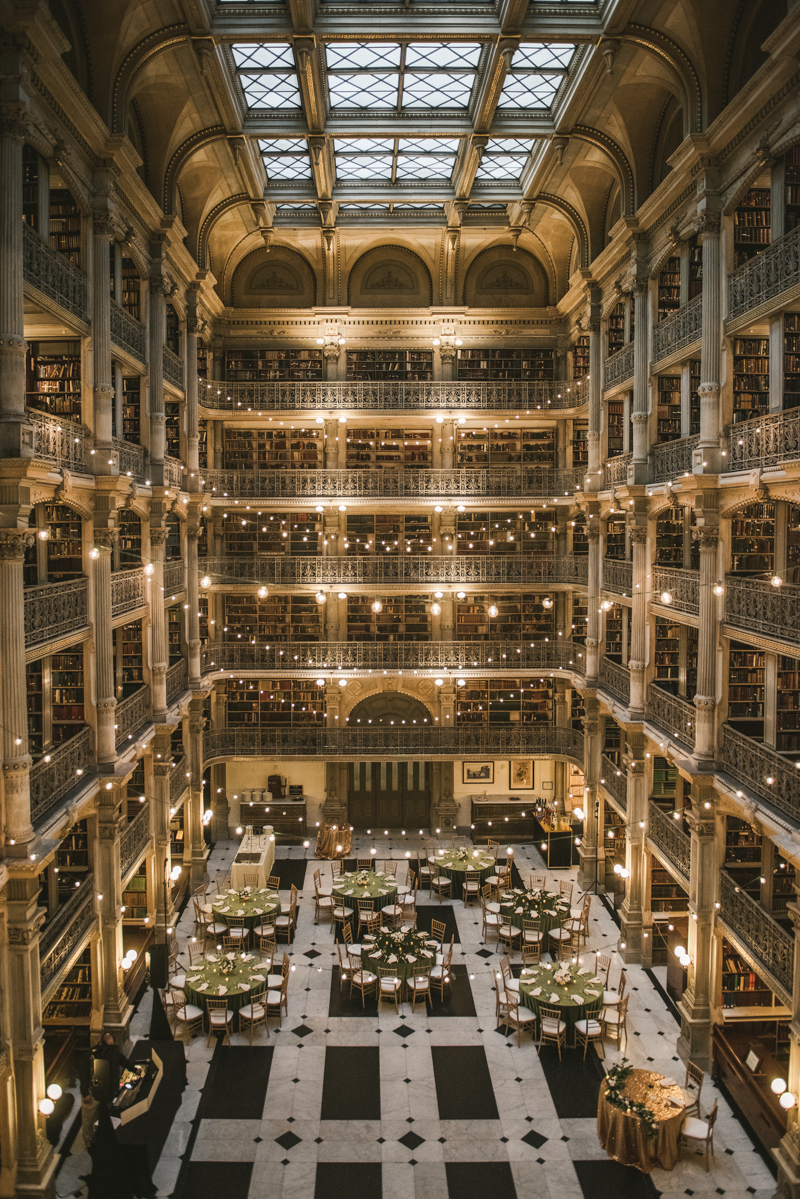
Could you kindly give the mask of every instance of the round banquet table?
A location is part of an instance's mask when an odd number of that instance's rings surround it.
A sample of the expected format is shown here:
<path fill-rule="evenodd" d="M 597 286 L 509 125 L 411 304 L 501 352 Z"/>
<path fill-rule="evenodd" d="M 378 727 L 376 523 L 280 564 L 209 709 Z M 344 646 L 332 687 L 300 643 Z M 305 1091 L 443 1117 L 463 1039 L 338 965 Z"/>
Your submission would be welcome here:
<path fill-rule="evenodd" d="M 609 1103 L 606 1098 L 606 1082 L 601 1084 L 598 1107 L 598 1137 L 608 1156 L 623 1164 L 633 1166 L 645 1173 L 650 1173 L 656 1166 L 671 1170 L 679 1159 L 680 1130 L 685 1116 L 683 1095 L 680 1085 L 661 1086 L 663 1075 L 640 1069 L 633 1069 L 621 1093 L 634 1101 L 643 1102 L 655 1115 L 657 1122 L 657 1133 L 655 1137 L 649 1136 L 644 1123 L 641 1119 Z M 670 1103 L 670 1098 L 679 1101 L 680 1107 Z"/>
<path fill-rule="evenodd" d="M 480 874 L 479 882 L 482 887 L 487 878 L 495 874 L 496 870 L 496 862 L 493 856 L 479 851 L 477 857 L 473 856 L 474 851 L 468 848 L 465 860 L 458 856 L 459 850 L 451 850 L 441 853 L 437 852 L 429 855 L 428 862 L 438 866 L 442 874 L 450 878 L 453 882 L 452 890 L 455 897 L 459 897 L 455 892 L 462 892 L 465 880 L 466 871 L 476 871 Z"/>
<path fill-rule="evenodd" d="M 361 958 L 364 969 L 377 975 L 379 968 L 391 968 L 403 983 L 419 967 L 426 969 L 436 964 L 436 947 L 426 945 L 429 933 L 412 931 L 404 934 L 387 932 L 379 934 L 374 940 L 368 935 L 362 938 L 362 949 Z"/>
<path fill-rule="evenodd" d="M 255 995 L 265 992 L 267 986 L 268 968 L 256 955 L 231 953 L 223 955 L 210 955 L 204 960 L 188 969 L 184 988 L 187 1002 L 206 1009 L 206 998 L 225 998 L 229 1009 L 235 1013 Z M 223 975 L 220 970 L 220 963 L 224 956 L 234 961 L 234 972 L 229 975 Z M 221 994 L 220 987 L 225 988 Z"/>
<path fill-rule="evenodd" d="M 228 920 L 231 925 L 251 929 L 262 922 L 264 917 L 275 918 L 281 911 L 279 893 L 263 889 L 251 889 L 249 898 L 242 898 L 238 891 L 232 889 L 220 894 L 211 904 L 214 914 Z"/>
<path fill-rule="evenodd" d="M 543 890 L 528 890 L 516 888 L 504 894 L 500 901 L 500 913 L 512 924 L 521 928 L 525 919 L 539 919 L 541 923 L 540 927 L 543 934 L 543 949 L 546 948 L 547 934 L 553 929 L 562 927 L 566 919 L 570 917 L 570 906 L 556 895 Z"/>
<path fill-rule="evenodd" d="M 378 871 L 367 871 L 367 885 L 356 884 L 356 879 L 362 872 L 357 871 L 340 875 L 332 887 L 333 894 L 343 900 L 345 907 L 351 907 L 356 914 L 358 910 L 357 900 L 372 899 L 375 912 L 387 906 L 395 904 L 397 893 L 397 883 L 394 876 Z"/>
<path fill-rule="evenodd" d="M 601 1009 L 603 1005 L 603 982 L 596 982 L 592 970 L 584 967 L 556 965 L 551 964 L 523 969 L 520 978 L 520 1000 L 531 1010 L 538 1014 L 540 1004 L 545 1007 L 559 1010 L 562 1020 L 566 1023 L 568 1035 L 574 1042 L 574 1026 L 576 1022 Z M 559 971 L 561 966 L 569 975 L 569 981 L 563 985 L 555 983 L 554 976 Z M 586 970 L 583 975 L 578 972 L 582 969 Z"/>

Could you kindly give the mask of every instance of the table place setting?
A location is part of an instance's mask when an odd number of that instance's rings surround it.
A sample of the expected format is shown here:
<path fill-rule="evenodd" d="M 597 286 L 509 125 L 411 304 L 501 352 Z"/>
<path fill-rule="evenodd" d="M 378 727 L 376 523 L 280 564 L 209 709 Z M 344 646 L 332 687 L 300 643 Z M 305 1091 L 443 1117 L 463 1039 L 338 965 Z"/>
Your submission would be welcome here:
<path fill-rule="evenodd" d="M 239 890 L 230 889 L 210 902 L 214 913 L 223 916 L 231 916 L 241 920 L 244 926 L 249 928 L 255 925 L 263 915 L 276 916 L 280 914 L 281 906 L 279 893 L 261 888 L 243 888 Z"/>
<path fill-rule="evenodd" d="M 386 876 L 381 872 L 362 870 L 340 875 L 334 882 L 332 888 L 333 894 L 344 899 L 372 899 L 377 910 L 394 903 L 394 898 L 397 893 L 397 885 L 394 879 Z"/>
<path fill-rule="evenodd" d="M 500 912 L 510 923 L 518 927 L 522 927 L 522 922 L 527 919 L 538 919 L 541 923 L 541 931 L 545 935 L 553 929 L 562 927 L 571 912 L 570 906 L 558 896 L 543 890 L 530 890 L 522 888 L 513 888 L 500 899 Z"/>
<path fill-rule="evenodd" d="M 602 991 L 595 990 L 587 985 L 590 980 L 580 974 L 580 968 L 572 964 L 558 963 L 545 963 L 539 966 L 523 968 L 519 982 L 521 1002 L 537 1014 L 540 1004 L 560 1009 L 562 1019 L 572 1028 L 576 1022 L 599 1010 L 602 1006 Z"/>
<path fill-rule="evenodd" d="M 418 962 L 422 966 L 432 966 L 436 960 L 436 950 L 427 945 L 428 933 L 412 931 L 404 932 L 400 931 L 394 932 L 383 931 L 374 936 L 368 934 L 363 937 L 362 960 L 370 964 L 366 967 L 376 974 L 379 967 L 397 966 L 396 975 L 403 981 L 414 973 L 414 967 Z"/>

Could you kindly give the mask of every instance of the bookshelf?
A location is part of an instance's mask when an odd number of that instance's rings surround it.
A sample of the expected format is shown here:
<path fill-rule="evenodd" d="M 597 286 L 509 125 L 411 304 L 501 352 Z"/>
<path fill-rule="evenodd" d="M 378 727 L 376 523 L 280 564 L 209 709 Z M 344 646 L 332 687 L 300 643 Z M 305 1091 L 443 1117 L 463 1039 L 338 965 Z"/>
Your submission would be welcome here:
<path fill-rule="evenodd" d="M 788 929 L 790 917 L 787 908 L 788 903 L 794 901 L 795 895 L 796 870 L 793 863 L 783 858 L 780 853 L 776 853 L 776 862 L 774 870 L 772 885 L 772 915 Z"/>
<path fill-rule="evenodd" d="M 295 726 L 324 725 L 326 716 L 323 690 L 312 680 L 287 680 L 261 679 L 243 681 L 229 680 L 227 687 L 227 720 L 230 725 Z"/>
<path fill-rule="evenodd" d="M 609 718 L 605 722 L 603 745 L 603 754 L 618 768 L 620 767 L 622 744 L 622 731 L 619 725 L 613 719 Z"/>
<path fill-rule="evenodd" d="M 660 322 L 681 306 L 681 259 L 679 254 L 669 258 L 659 274 L 657 294 L 657 320 Z"/>
<path fill-rule="evenodd" d="M 700 413 L 701 405 L 699 393 L 701 378 L 701 363 L 699 359 L 691 359 L 689 364 L 690 409 L 689 416 L 689 436 L 694 436 L 700 434 Z"/>
<path fill-rule="evenodd" d="M 122 895 L 122 903 L 126 908 L 123 918 L 123 923 L 128 923 L 134 921 L 143 921 L 148 915 L 147 866 L 146 862 L 140 866 L 138 870 L 128 881 Z"/>
<path fill-rule="evenodd" d="M 623 561 L 626 557 L 626 516 L 622 514 L 608 518 L 607 524 L 605 557 Z"/>
<path fill-rule="evenodd" d="M 432 462 L 432 436 L 429 428 L 376 428 L 353 428 L 347 435 L 347 467 L 357 469 L 373 469 L 377 467 L 407 466 L 420 467 L 430 467 Z"/>
<path fill-rule="evenodd" d="M 688 700 L 693 700 L 697 689 L 697 670 L 699 646 L 699 630 L 693 626 L 686 626 L 686 673 L 685 696 Z"/>
<path fill-rule="evenodd" d="M 142 551 L 141 521 L 137 513 L 121 508 L 118 513 L 118 521 L 119 535 L 118 539 L 119 569 L 124 570 L 141 565 Z"/>
<path fill-rule="evenodd" d="M 655 755 L 654 760 L 652 797 L 654 801 L 660 801 L 666 799 L 674 799 L 675 795 L 678 776 L 678 771 L 676 766 L 669 763 L 667 759 Z"/>
<path fill-rule="evenodd" d="M 572 451 L 572 463 L 573 467 L 588 466 L 588 420 L 580 419 L 574 419 L 573 424 Z"/>
<path fill-rule="evenodd" d="M 733 422 L 737 423 L 767 414 L 769 399 L 769 337 L 734 338 L 733 377 Z"/>
<path fill-rule="evenodd" d="M 533 350 L 505 348 L 501 349 L 457 349 L 457 379 L 472 381 L 540 381 L 553 379 L 555 370 L 554 351 L 550 349 Z"/>
<path fill-rule="evenodd" d="M 784 313 L 783 373 L 783 410 L 789 410 L 800 406 L 800 313 Z"/>
<path fill-rule="evenodd" d="M 555 428 L 533 429 L 516 426 L 512 429 L 461 430 L 458 437 L 456 459 L 456 466 L 519 465 L 536 466 L 552 468 L 555 464 Z"/>
<path fill-rule="evenodd" d="M 257 516 L 237 513 L 228 515 L 223 527 L 224 533 L 225 552 L 232 555 L 275 554 L 316 555 L 319 551 L 323 529 L 321 515 L 311 511 L 289 511 Z"/>
<path fill-rule="evenodd" d="M 81 422 L 81 345 L 79 341 L 30 341 L 26 356 L 26 404 L 32 408 L 54 416 Z"/>
<path fill-rule="evenodd" d="M 625 341 L 625 302 L 620 300 L 612 311 L 608 319 L 607 338 L 607 358 L 611 356 L 623 348 Z"/>
<path fill-rule="evenodd" d="M 165 543 L 165 561 L 173 561 L 181 558 L 181 526 L 180 519 L 175 513 L 171 512 L 167 514 L 165 523 L 166 527 L 167 535 Z"/>
<path fill-rule="evenodd" d="M 586 633 L 588 620 L 588 595 L 578 592 L 573 592 L 572 599 L 572 610 L 571 631 L 572 639 L 581 645 L 585 644 Z"/>
<path fill-rule="evenodd" d="M 42 1025 L 47 1026 L 84 1026 L 88 1029 L 91 1021 L 92 1005 L 91 951 L 88 946 L 63 979 L 50 1002 L 46 1005 L 42 1017 Z"/>
<path fill-rule="evenodd" d="M 139 376 L 124 376 L 122 383 L 123 388 L 122 401 L 122 412 L 123 422 L 122 435 L 125 440 L 140 445 L 141 417 L 141 380 Z"/>
<path fill-rule="evenodd" d="M 771 242 L 771 192 L 769 187 L 758 187 L 748 190 L 734 215 L 734 270 L 761 252 Z"/>
<path fill-rule="evenodd" d="M 180 356 L 180 320 L 177 312 L 173 305 L 168 301 L 166 305 L 166 326 L 165 343 L 170 350 L 175 354 Z"/>
<path fill-rule="evenodd" d="M 51 188 L 50 193 L 49 222 L 49 238 L 50 246 L 62 254 L 77 267 L 81 268 L 81 254 L 82 220 L 80 211 L 70 192 L 63 188 Z"/>
<path fill-rule="evenodd" d="M 673 913 L 677 914 L 688 913 L 688 907 L 689 901 L 687 892 L 675 881 L 668 871 L 656 863 L 654 858 L 651 874 L 651 888 L 650 905 L 652 913 Z"/>
<path fill-rule="evenodd" d="M 358 556 L 374 552 L 382 554 L 400 555 L 409 552 L 413 554 L 426 554 L 433 543 L 429 517 L 424 515 L 398 514 L 394 515 L 369 515 L 347 516 L 345 549 L 348 556 Z"/>
<path fill-rule="evenodd" d="M 731 574 L 772 574 L 775 567 L 775 503 L 770 501 L 749 505 L 734 517 L 731 523 Z"/>
<path fill-rule="evenodd" d="M 40 232 L 40 162 L 39 155 L 35 148 L 26 142 L 23 146 L 23 221 L 36 231 Z"/>
<path fill-rule="evenodd" d="M 183 612 L 180 605 L 175 605 L 167 609 L 167 636 L 169 656 L 170 667 L 183 659 Z"/>
<path fill-rule="evenodd" d="M 526 516 L 520 514 L 512 515 L 502 510 L 471 511 L 457 514 L 456 523 L 456 539 L 458 552 L 468 556 L 472 554 L 488 555 L 516 553 L 518 548 L 528 553 L 545 554 L 553 553 L 555 548 L 554 513 L 544 508 L 532 511 Z"/>
<path fill-rule="evenodd" d="M 774 999 L 772 991 L 736 950 L 727 939 L 723 939 L 722 954 L 722 1008 L 755 1007 L 773 1007 Z"/>
<path fill-rule="evenodd" d="M 778 659 L 777 705 L 777 735 L 776 748 L 781 752 L 797 753 L 800 749 L 800 661 L 782 654 Z"/>
<path fill-rule="evenodd" d="M 165 397 L 164 405 L 165 419 L 166 454 L 171 457 L 178 460 L 182 459 L 181 448 L 181 404 L 179 400 Z"/>
<path fill-rule="evenodd" d="M 199 336 L 197 338 L 197 353 L 196 364 L 198 380 L 203 381 L 207 379 L 209 370 L 208 363 L 208 355 L 205 340 Z"/>
<path fill-rule="evenodd" d="M 81 731 L 84 726 L 84 665 L 82 652 L 55 654 L 51 659 L 52 700 L 52 739 L 54 747 L 62 744 Z"/>
<path fill-rule="evenodd" d="M 728 700 L 728 722 L 734 725 L 745 735 L 759 739 L 763 738 L 764 723 L 765 675 L 765 656 L 764 651 L 732 642 L 729 649 Z"/>
<path fill-rule="evenodd" d="M 615 604 L 605 615 L 605 655 L 609 660 L 619 664 L 623 664 L 622 656 L 623 648 L 623 622 L 627 609 Z"/>
<path fill-rule="evenodd" d="M 543 600 L 553 598 L 544 594 L 527 593 L 523 596 L 515 595 L 469 595 L 465 600 L 455 602 L 455 639 L 460 642 L 480 642 L 489 637 L 495 640 L 532 642 L 555 638 L 555 604 L 545 608 Z M 497 617 L 489 617 L 488 610 L 492 603 L 498 608 Z"/>
<path fill-rule="evenodd" d="M 784 233 L 790 232 L 800 224 L 800 147 L 796 147 L 786 153 L 784 160 L 784 173 L 785 197 L 784 220 Z"/>
<path fill-rule="evenodd" d="M 208 468 L 208 425 L 206 421 L 200 420 L 198 428 L 198 464 L 200 469 L 204 471 Z"/>
<path fill-rule="evenodd" d="M 689 242 L 689 257 L 688 300 L 690 301 L 702 293 L 703 268 L 702 261 L 702 244 L 695 235 Z"/>
<path fill-rule="evenodd" d="M 367 596 L 351 596 L 347 599 L 347 641 L 352 642 L 402 642 L 429 641 L 431 636 L 430 625 L 430 596 L 419 595 Z M 377 598 L 382 606 L 380 613 L 374 612 L 372 606 Z"/>
<path fill-rule="evenodd" d="M 582 335 L 576 340 L 573 350 L 573 377 L 576 381 L 584 379 L 590 373 L 590 339 L 588 335 Z"/>
<path fill-rule="evenodd" d="M 481 680 L 473 679 L 467 680 L 464 687 L 457 690 L 456 707 L 456 724 L 463 725 L 553 724 L 553 690 L 549 680 L 525 679 L 500 679 L 490 678 Z"/>
<path fill-rule="evenodd" d="M 323 363 L 322 349 L 288 349 L 239 349 L 226 351 L 225 358 L 226 380 L 231 381 L 313 381 L 322 379 Z"/>
<path fill-rule="evenodd" d="M 680 656 L 680 632 L 681 626 L 661 617 L 656 617 L 655 638 L 655 677 L 657 684 L 674 696 L 678 691 Z"/>
<path fill-rule="evenodd" d="M 57 890 L 59 906 L 67 901 L 88 872 L 90 867 L 88 830 L 87 821 L 83 819 L 72 826 L 63 839 L 56 853 L 54 864 L 57 870 Z"/>
<path fill-rule="evenodd" d="M 607 409 L 607 456 L 611 458 L 624 453 L 624 416 L 625 404 L 623 399 L 608 400 Z"/>
<path fill-rule="evenodd" d="M 26 668 L 26 691 L 27 725 L 30 752 L 34 754 L 41 754 L 43 747 L 43 663 L 40 659 L 27 663 Z"/>
<path fill-rule="evenodd" d="M 585 516 L 581 514 L 571 524 L 573 536 L 573 554 L 588 554 L 588 538 L 586 534 L 585 520 Z"/>
<path fill-rule="evenodd" d="M 571 726 L 573 730 L 583 732 L 583 722 L 585 715 L 585 710 L 584 697 L 576 688 L 572 688 L 571 693 L 571 706 L 570 710 Z"/>
<path fill-rule="evenodd" d="M 656 525 L 656 564 L 664 566 L 671 566 L 680 568 L 684 567 L 684 521 L 683 510 L 680 506 L 670 509 L 658 517 Z"/>
<path fill-rule="evenodd" d="M 677 376 L 658 376 L 658 401 L 657 442 L 661 445 L 681 438 L 681 377 Z"/>
<path fill-rule="evenodd" d="M 184 809 L 182 805 L 171 817 L 169 823 L 170 853 L 172 860 L 183 861 L 185 839 L 184 818 Z"/>
<path fill-rule="evenodd" d="M 322 610 L 312 595 L 279 595 L 260 598 L 256 595 L 229 595 L 224 595 L 224 620 L 223 635 L 227 642 L 240 640 L 244 643 L 254 641 L 258 644 L 297 642 L 318 642 L 322 635 Z"/>
<path fill-rule="evenodd" d="M 724 865 L 726 869 L 737 877 L 737 883 L 741 883 L 739 871 L 745 879 L 755 878 L 757 889 L 761 872 L 762 852 L 762 836 L 747 821 L 728 814 L 726 821 Z M 758 899 L 758 892 L 753 897 Z"/>
<path fill-rule="evenodd" d="M 321 430 L 317 428 L 261 429 L 243 429 L 236 427 L 227 427 L 224 432 L 224 463 L 226 469 L 315 469 L 321 465 L 323 443 Z"/>
<path fill-rule="evenodd" d="M 796 586 L 800 580 L 800 505 L 787 503 L 786 508 L 786 568 L 785 573 L 786 581 Z"/>
<path fill-rule="evenodd" d="M 82 539 L 82 522 L 80 516 L 64 504 L 45 504 L 45 527 L 48 533 L 46 542 L 47 582 L 73 579 L 83 575 Z"/>
<path fill-rule="evenodd" d="M 359 381 L 379 381 L 388 379 L 394 381 L 431 381 L 433 377 L 433 351 L 417 349 L 406 349 L 394 350 L 384 349 L 382 350 L 348 350 L 346 354 L 346 376 L 348 380 Z"/>
<path fill-rule="evenodd" d="M 144 685 L 144 644 L 142 622 L 136 621 L 114 629 L 115 642 L 116 674 L 118 685 L 121 685 L 123 698 L 132 694 Z"/>
<path fill-rule="evenodd" d="M 122 287 L 121 298 L 122 307 L 136 320 L 141 321 L 141 281 L 138 269 L 134 261 L 126 256 L 121 259 L 121 283 Z"/>

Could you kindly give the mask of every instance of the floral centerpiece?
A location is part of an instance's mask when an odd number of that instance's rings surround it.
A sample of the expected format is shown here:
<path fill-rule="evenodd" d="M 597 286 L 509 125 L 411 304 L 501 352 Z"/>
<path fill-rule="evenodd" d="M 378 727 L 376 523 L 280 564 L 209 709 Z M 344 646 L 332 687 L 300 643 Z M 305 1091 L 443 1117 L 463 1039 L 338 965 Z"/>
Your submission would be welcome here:
<path fill-rule="evenodd" d="M 397 958 L 408 962 L 410 956 L 423 965 L 434 964 L 436 953 L 435 949 L 427 946 L 428 934 L 412 930 L 405 931 L 399 930 L 394 932 L 383 930 L 376 935 L 374 941 L 374 948 L 371 952 L 380 952 L 383 957 L 387 958 L 395 954 Z"/>
<path fill-rule="evenodd" d="M 362 869 L 357 875 L 355 881 L 357 885 L 364 886 L 368 886 L 369 882 L 369 872 Z"/>
<path fill-rule="evenodd" d="M 657 1134 L 657 1121 L 654 1113 L 643 1103 L 632 1099 L 623 1093 L 633 1068 L 628 1060 L 623 1058 L 620 1062 L 610 1068 L 605 1079 L 606 1087 L 605 1098 L 613 1106 L 641 1120 L 649 1136 L 654 1138 Z"/>
<path fill-rule="evenodd" d="M 459 861 L 467 861 L 470 855 L 467 849 L 461 846 L 456 852 L 455 859 Z"/>
<path fill-rule="evenodd" d="M 574 981 L 573 978 L 572 971 L 566 966 L 561 965 L 556 971 L 553 977 L 554 981 L 557 985 L 565 987 Z"/>
<path fill-rule="evenodd" d="M 219 966 L 219 971 L 221 975 L 228 976 L 232 974 L 235 968 L 234 958 L 231 954 L 220 959 Z"/>
<path fill-rule="evenodd" d="M 249 886 L 245 886 L 238 893 L 240 901 L 245 902 L 249 901 L 251 897 L 252 888 Z"/>

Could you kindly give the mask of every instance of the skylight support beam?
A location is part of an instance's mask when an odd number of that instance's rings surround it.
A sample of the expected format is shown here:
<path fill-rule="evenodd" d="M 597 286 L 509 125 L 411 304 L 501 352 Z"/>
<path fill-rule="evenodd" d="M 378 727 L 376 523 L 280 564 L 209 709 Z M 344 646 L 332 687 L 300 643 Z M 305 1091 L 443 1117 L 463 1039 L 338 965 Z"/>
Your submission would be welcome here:
<path fill-rule="evenodd" d="M 483 134 L 490 131 L 500 96 L 515 52 L 518 48 L 518 40 L 514 38 L 502 38 L 492 47 L 488 61 L 483 70 L 477 86 L 473 111 L 473 125 L 476 133 Z"/>
<path fill-rule="evenodd" d="M 322 133 L 325 128 L 326 110 L 325 87 L 320 58 L 316 46 L 316 40 L 313 35 L 294 37 L 293 45 L 303 109 L 309 133 Z"/>

